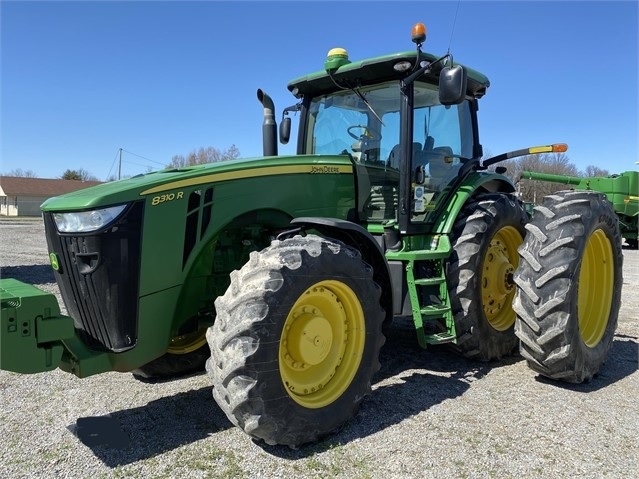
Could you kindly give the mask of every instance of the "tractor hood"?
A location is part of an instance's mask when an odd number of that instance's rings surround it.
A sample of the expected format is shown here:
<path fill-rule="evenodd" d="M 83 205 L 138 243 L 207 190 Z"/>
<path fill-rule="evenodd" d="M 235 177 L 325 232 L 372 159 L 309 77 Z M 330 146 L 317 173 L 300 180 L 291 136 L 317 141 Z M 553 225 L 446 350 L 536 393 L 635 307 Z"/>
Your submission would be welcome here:
<path fill-rule="evenodd" d="M 48 199 L 41 206 L 42 211 L 78 211 L 104 207 L 139 200 L 151 195 L 161 194 L 173 189 L 214 183 L 238 179 L 292 173 L 317 173 L 326 168 L 334 167 L 339 169 L 341 173 L 351 173 L 352 165 L 347 156 L 331 156 L 303 155 L 299 156 L 260 157 L 226 161 L 180 168 L 167 169 L 112 182 L 105 183 Z"/>

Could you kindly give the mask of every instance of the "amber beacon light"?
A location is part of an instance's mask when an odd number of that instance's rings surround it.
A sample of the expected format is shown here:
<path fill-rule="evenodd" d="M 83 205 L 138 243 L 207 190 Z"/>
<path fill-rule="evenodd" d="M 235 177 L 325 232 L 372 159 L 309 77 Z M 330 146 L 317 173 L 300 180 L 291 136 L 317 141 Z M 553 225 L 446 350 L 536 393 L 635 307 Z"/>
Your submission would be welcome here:
<path fill-rule="evenodd" d="M 412 41 L 417 44 L 422 44 L 426 39 L 426 26 L 422 23 L 417 23 L 412 27 L 411 37 Z"/>

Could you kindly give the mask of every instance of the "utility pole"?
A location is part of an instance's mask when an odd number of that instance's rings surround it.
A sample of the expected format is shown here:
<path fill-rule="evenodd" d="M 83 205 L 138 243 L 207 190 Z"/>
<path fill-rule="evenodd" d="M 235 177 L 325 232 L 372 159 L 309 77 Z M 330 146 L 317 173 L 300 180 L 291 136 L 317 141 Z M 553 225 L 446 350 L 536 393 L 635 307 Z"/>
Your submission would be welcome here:
<path fill-rule="evenodd" d="M 122 155 L 122 148 L 120 148 L 119 151 L 119 159 L 118 176 L 118 180 L 122 179 L 121 178 L 121 173 Z"/>

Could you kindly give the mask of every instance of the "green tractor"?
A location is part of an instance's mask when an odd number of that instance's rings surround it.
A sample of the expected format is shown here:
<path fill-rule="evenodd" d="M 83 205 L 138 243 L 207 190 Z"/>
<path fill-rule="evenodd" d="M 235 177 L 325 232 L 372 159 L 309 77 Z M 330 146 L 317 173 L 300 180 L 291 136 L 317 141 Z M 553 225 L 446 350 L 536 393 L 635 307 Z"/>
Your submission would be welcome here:
<path fill-rule="evenodd" d="M 621 235 L 630 248 L 637 249 L 639 244 L 639 171 L 626 171 L 619 174 L 597 177 L 578 177 L 528 171 L 522 171 L 520 179 L 543 181 L 567 185 L 576 190 L 591 190 L 605 193 L 611 203 L 619 219 Z"/>
<path fill-rule="evenodd" d="M 379 353 L 395 317 L 412 318 L 420 346 L 446 345 L 464 357 L 484 362 L 520 351 L 530 366 L 544 376 L 572 382 L 587 381 L 597 373 L 613 340 L 620 305 L 622 258 L 618 220 L 605 195 L 592 191 L 564 191 L 544 199 L 531 220 L 501 167 L 489 172 L 488 167 L 505 159 L 532 153 L 565 151 L 566 145 L 527 148 L 484 160 L 478 133 L 478 102 L 490 84 L 483 74 L 454 62 L 450 54 L 439 57 L 421 51 L 426 27 L 417 23 L 411 35 L 417 49 L 353 62 L 342 48 L 330 51 L 323 70 L 291 81 L 288 86 L 296 101 L 284 110 L 278 133 L 283 144 L 290 139 L 292 112 L 299 117 L 296 156 L 278 156 L 275 108 L 269 95 L 257 90 L 264 112 L 263 133 L 264 157 L 159 171 L 93 187 L 47 200 L 42 206 L 50 259 L 69 316 L 62 315 L 54 296 L 12 279 L 1 280 L 1 369 L 31 374 L 57 368 L 84 377 L 108 371 L 130 372 L 142 379 L 167 378 L 207 368 L 215 400 L 231 421 L 256 440 L 295 447 L 318 440 L 339 428 L 355 415 L 379 366 Z"/>

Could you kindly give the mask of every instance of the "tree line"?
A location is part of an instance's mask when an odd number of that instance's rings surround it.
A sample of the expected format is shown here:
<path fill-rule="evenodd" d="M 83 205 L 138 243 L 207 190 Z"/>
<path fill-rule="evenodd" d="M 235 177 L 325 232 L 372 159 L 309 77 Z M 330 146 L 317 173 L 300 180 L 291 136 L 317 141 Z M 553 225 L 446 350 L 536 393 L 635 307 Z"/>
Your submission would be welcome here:
<path fill-rule="evenodd" d="M 186 155 L 174 155 L 166 168 L 171 169 L 181 168 L 203 164 L 225 161 L 239 158 L 240 150 L 234 145 L 222 150 L 211 146 L 206 148 L 200 148 L 192 151 Z M 67 180 L 90 181 L 99 181 L 98 178 L 83 168 L 77 169 L 66 169 L 59 178 Z M 32 178 L 38 178 L 37 172 L 29 169 L 25 170 L 18 168 L 5 173 L 4 176 Z M 111 175 L 106 181 L 114 181 L 119 178 Z"/>
<path fill-rule="evenodd" d="M 220 150 L 214 147 L 202 148 L 194 150 L 187 155 L 174 155 L 168 167 L 171 168 L 180 168 L 209 163 L 213 163 L 235 159 L 239 158 L 240 154 L 239 149 L 234 145 L 232 145 L 225 150 Z"/>

